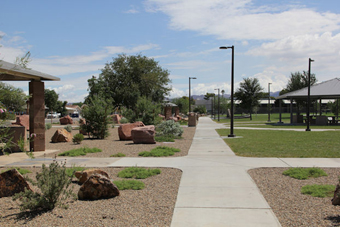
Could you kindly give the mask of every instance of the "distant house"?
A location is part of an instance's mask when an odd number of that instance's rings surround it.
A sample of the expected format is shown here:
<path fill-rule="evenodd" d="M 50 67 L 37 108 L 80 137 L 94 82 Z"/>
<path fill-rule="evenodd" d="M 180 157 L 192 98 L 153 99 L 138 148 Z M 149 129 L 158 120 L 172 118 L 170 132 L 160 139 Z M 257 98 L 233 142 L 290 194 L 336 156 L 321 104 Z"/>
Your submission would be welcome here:
<path fill-rule="evenodd" d="M 79 115 L 77 116 L 81 116 L 81 109 L 82 111 L 81 107 L 80 107 L 77 105 L 66 105 L 66 107 L 67 115 L 71 116 L 77 114 Z"/>

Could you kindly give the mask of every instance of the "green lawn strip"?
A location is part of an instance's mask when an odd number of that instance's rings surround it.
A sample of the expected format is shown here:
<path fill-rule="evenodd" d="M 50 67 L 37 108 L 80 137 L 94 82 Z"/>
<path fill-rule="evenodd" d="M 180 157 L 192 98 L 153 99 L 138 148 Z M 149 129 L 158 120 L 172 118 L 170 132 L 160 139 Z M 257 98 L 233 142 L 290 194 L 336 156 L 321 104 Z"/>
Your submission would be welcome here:
<path fill-rule="evenodd" d="M 333 131 L 313 132 L 297 131 L 249 130 L 235 129 L 234 134 L 238 136 L 242 136 L 244 138 L 225 139 L 225 141 L 235 153 L 240 156 L 253 157 L 291 157 L 308 158 L 312 157 L 325 158 L 340 158 L 340 152 L 338 148 L 340 147 L 340 140 L 338 139 L 340 135 L 340 131 Z M 217 132 L 222 136 L 226 136 L 230 133 L 230 129 L 217 129 Z"/>
<path fill-rule="evenodd" d="M 29 170 L 18 167 L 13 167 L 22 175 L 29 173 L 31 173 L 31 171 Z M 14 168 L 9 168 L 7 169 L 2 171 L 1 173 L 8 171 Z"/>
<path fill-rule="evenodd" d="M 174 155 L 175 152 L 180 152 L 180 149 L 169 147 L 163 146 L 159 146 L 149 151 L 140 152 L 138 155 L 140 156 L 147 157 L 161 157 L 170 156 Z"/>
<path fill-rule="evenodd" d="M 306 185 L 301 188 L 301 193 L 304 194 L 310 195 L 314 197 L 322 197 L 320 198 L 328 197 L 332 197 L 334 194 L 335 189 L 335 185 L 319 185 L 313 184 L 315 185 Z"/>
<path fill-rule="evenodd" d="M 83 156 L 87 154 L 88 153 L 93 153 L 102 152 L 102 150 L 98 148 L 91 148 L 86 147 L 82 148 L 74 149 L 67 151 L 66 151 L 62 153 L 58 154 L 58 156 L 68 156 L 72 157 L 79 156 Z"/>
<path fill-rule="evenodd" d="M 109 156 L 111 157 L 125 157 L 126 155 L 122 153 L 119 152 L 120 153 L 113 154 Z"/>
<path fill-rule="evenodd" d="M 326 172 L 323 170 L 322 169 L 313 167 L 314 168 L 290 168 L 287 170 L 283 172 L 283 175 L 289 176 L 296 179 L 303 180 L 310 178 L 315 178 L 323 176 L 328 176 Z"/>
<path fill-rule="evenodd" d="M 86 168 L 84 167 L 77 166 L 73 166 L 69 168 L 66 168 L 66 174 L 70 177 L 71 177 L 75 174 L 73 173 L 77 171 L 82 171 Z"/>
<path fill-rule="evenodd" d="M 140 190 L 145 188 L 145 184 L 143 182 L 135 180 L 117 180 L 112 182 L 117 186 L 119 190 L 130 190 L 128 189 L 136 190 Z"/>
<path fill-rule="evenodd" d="M 175 142 L 175 139 L 181 139 L 183 138 L 179 136 L 169 135 L 165 135 L 161 136 L 155 136 L 155 141 L 158 142 Z"/>
<path fill-rule="evenodd" d="M 160 169 L 149 169 L 137 167 L 128 167 L 130 168 L 126 168 L 118 173 L 118 177 L 123 178 L 129 178 L 144 179 L 151 176 L 157 175 L 161 173 Z"/>
<path fill-rule="evenodd" d="M 306 127 L 306 125 L 299 125 L 281 124 L 271 123 L 273 124 L 265 123 L 262 124 L 256 123 L 252 124 L 235 124 L 235 127 L 243 127 L 262 128 L 276 128 L 281 129 L 279 128 L 288 129 L 305 129 Z M 309 127 L 313 130 L 314 129 L 340 129 L 340 125 L 327 125 L 323 126 L 319 125 L 312 125 Z"/>

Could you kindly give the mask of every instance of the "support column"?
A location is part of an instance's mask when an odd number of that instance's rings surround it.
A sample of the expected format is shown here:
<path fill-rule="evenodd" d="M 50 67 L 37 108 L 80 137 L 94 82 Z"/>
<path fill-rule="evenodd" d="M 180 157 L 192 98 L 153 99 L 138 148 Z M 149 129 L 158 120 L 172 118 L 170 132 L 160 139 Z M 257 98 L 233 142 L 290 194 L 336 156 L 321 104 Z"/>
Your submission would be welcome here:
<path fill-rule="evenodd" d="M 29 105 L 30 103 L 29 112 L 30 134 L 35 134 L 36 136 L 30 144 L 30 150 L 35 152 L 36 151 L 45 151 L 45 113 L 44 90 L 44 82 L 38 81 L 32 81 L 30 82 L 29 83 L 29 90 L 30 98 Z"/>
<path fill-rule="evenodd" d="M 291 97 L 290 102 L 290 124 L 293 124 L 293 101 Z"/>

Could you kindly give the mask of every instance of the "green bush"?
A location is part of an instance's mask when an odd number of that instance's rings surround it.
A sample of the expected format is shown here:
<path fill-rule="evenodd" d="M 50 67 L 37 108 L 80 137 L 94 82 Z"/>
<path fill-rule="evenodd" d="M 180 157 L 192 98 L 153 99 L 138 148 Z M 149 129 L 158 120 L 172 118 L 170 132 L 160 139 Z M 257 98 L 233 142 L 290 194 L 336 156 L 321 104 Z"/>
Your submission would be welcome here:
<path fill-rule="evenodd" d="M 68 125 L 64 127 L 64 129 L 71 133 L 72 131 L 72 126 L 70 125 Z"/>
<path fill-rule="evenodd" d="M 174 122 L 176 121 L 170 120 L 166 120 L 168 121 L 164 121 L 158 125 L 157 124 L 156 131 L 156 135 L 161 135 L 159 136 L 167 135 L 180 136 L 183 134 L 183 130 L 180 125 L 181 124 Z"/>
<path fill-rule="evenodd" d="M 92 148 L 84 147 L 82 148 L 74 149 L 58 154 L 58 156 L 68 156 L 72 157 L 79 156 L 83 156 L 87 154 L 88 153 L 93 153 L 102 152 L 102 150 L 98 148 Z"/>
<path fill-rule="evenodd" d="M 80 144 L 83 140 L 84 138 L 83 134 L 77 133 L 79 134 L 75 134 L 73 137 L 72 141 L 75 143 Z"/>
<path fill-rule="evenodd" d="M 65 208 L 67 207 L 65 202 L 69 197 L 74 195 L 71 188 L 68 187 L 71 185 L 71 178 L 67 176 L 66 171 L 65 162 L 60 165 L 55 161 L 47 167 L 43 164 L 41 173 L 37 173 L 36 178 L 36 182 L 29 180 L 32 184 L 37 186 L 40 189 L 41 193 L 35 192 L 25 189 L 25 191 L 18 193 L 13 196 L 13 200 L 17 200 L 18 198 L 21 203 L 19 208 L 22 210 L 53 210 L 57 206 Z"/>
<path fill-rule="evenodd" d="M 126 190 L 131 189 L 136 190 L 140 190 L 145 188 L 145 184 L 143 182 L 135 180 L 117 180 L 112 182 L 117 186 L 119 190 Z"/>
<path fill-rule="evenodd" d="M 332 197 L 335 190 L 335 186 L 333 185 L 319 185 L 313 184 L 315 185 L 306 185 L 301 188 L 301 193 L 304 194 L 310 195 L 314 197 L 322 197 L 320 198 L 328 197 Z"/>
<path fill-rule="evenodd" d="M 194 112 L 196 112 L 200 114 L 205 114 L 207 111 L 205 106 L 203 105 L 198 105 L 200 106 L 196 106 L 193 111 Z"/>
<path fill-rule="evenodd" d="M 307 179 L 312 177 L 315 178 L 323 176 L 327 176 L 327 173 L 323 170 L 319 168 L 314 167 L 312 168 L 290 168 L 287 170 L 283 172 L 283 175 L 289 176 L 296 179 L 302 180 Z"/>
<path fill-rule="evenodd" d="M 45 123 L 45 130 L 48 130 L 52 128 L 52 124 L 51 123 L 47 123 L 46 125 Z"/>
<path fill-rule="evenodd" d="M 126 168 L 118 173 L 118 177 L 125 178 L 129 178 L 144 179 L 148 177 L 156 175 L 161 173 L 162 172 L 158 169 L 150 169 L 135 167 L 128 167 L 130 168 Z"/>
<path fill-rule="evenodd" d="M 159 136 L 156 135 L 155 137 L 155 141 L 158 142 L 175 142 L 175 137 L 173 135 L 169 135 Z"/>
<path fill-rule="evenodd" d="M 122 117 L 120 121 L 121 124 L 129 123 L 128 119 L 124 117 Z"/>
<path fill-rule="evenodd" d="M 125 157 L 126 155 L 122 153 L 117 153 L 110 156 L 111 157 Z"/>
<path fill-rule="evenodd" d="M 170 156 L 174 155 L 175 152 L 180 152 L 180 149 L 169 147 L 164 146 L 160 146 L 153 149 L 150 152 L 148 151 L 141 152 L 137 155 L 145 157 L 161 157 Z"/>

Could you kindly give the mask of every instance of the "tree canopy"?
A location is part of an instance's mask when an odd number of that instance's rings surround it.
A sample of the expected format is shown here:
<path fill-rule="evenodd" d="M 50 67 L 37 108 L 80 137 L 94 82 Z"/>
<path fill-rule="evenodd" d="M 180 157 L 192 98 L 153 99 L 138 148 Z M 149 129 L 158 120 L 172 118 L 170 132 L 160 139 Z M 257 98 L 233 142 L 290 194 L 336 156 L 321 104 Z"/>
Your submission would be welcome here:
<path fill-rule="evenodd" d="M 11 85 L 1 82 L 0 83 L 0 101 L 8 110 L 16 112 L 21 112 L 25 106 L 26 105 L 27 97 L 21 88 L 17 88 Z"/>
<path fill-rule="evenodd" d="M 57 103 L 59 95 L 53 90 L 45 89 L 44 93 L 45 97 L 45 105 L 48 107 L 49 111 L 49 112 L 56 111 L 57 107 L 58 107 L 58 103 Z"/>
<path fill-rule="evenodd" d="M 241 81 L 240 86 L 237 90 L 234 95 L 236 99 L 241 101 L 240 106 L 240 107 L 248 110 L 250 114 L 250 118 L 252 121 L 252 112 L 254 108 L 255 107 L 259 105 L 259 100 L 263 97 L 263 93 L 262 92 L 263 88 L 260 86 L 259 81 L 257 78 L 244 78 L 242 82 Z"/>
<path fill-rule="evenodd" d="M 142 55 L 130 56 L 122 54 L 115 58 L 114 57 L 112 62 L 106 64 L 98 78 L 94 77 L 88 80 L 89 89 L 89 95 L 84 102 L 86 102 L 95 95 L 98 95 L 106 99 L 111 99 L 112 103 L 115 107 L 122 106 L 129 108 L 135 108 L 139 97 L 145 97 L 152 100 L 154 102 L 159 102 L 163 101 L 165 95 L 172 89 L 168 87 L 168 83 L 170 82 L 168 70 L 164 69 L 153 59 Z"/>

